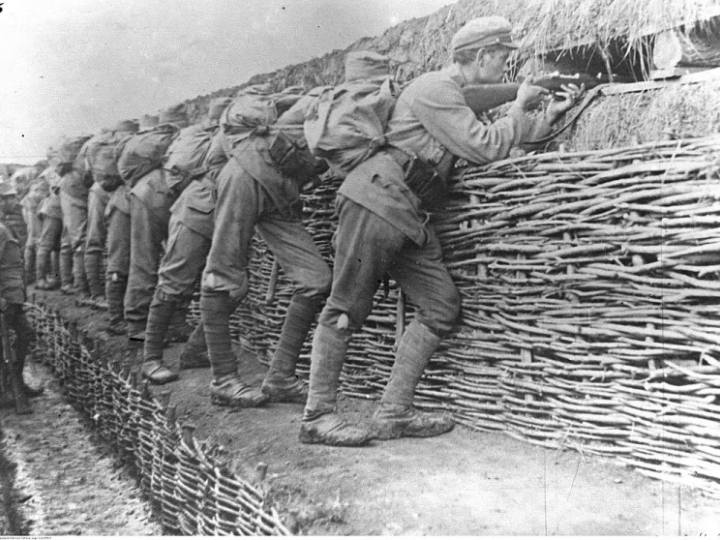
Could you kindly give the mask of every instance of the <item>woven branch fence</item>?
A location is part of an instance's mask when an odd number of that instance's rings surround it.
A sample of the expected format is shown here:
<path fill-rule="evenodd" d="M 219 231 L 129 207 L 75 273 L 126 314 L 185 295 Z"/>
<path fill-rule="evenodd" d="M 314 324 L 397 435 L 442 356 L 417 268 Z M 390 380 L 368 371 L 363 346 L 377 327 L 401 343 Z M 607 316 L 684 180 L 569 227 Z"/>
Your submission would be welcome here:
<path fill-rule="evenodd" d="M 37 335 L 36 356 L 51 368 L 68 400 L 78 408 L 104 439 L 112 444 L 136 469 L 141 489 L 159 509 L 162 523 L 166 533 L 178 535 L 203 536 L 232 535 L 252 536 L 267 535 L 277 536 L 291 534 L 281 522 L 276 511 L 268 505 L 261 489 L 238 477 L 223 456 L 220 446 L 195 440 L 192 426 L 181 426 L 175 421 L 175 408 L 168 405 L 169 394 L 165 394 L 158 400 L 150 396 L 147 386 L 138 384 L 136 375 L 127 368 L 104 364 L 92 339 L 75 325 L 62 319 L 59 312 L 38 304 L 31 304 L 29 314 Z"/>
<path fill-rule="evenodd" d="M 460 324 L 435 355 L 419 385 L 415 401 L 420 408 L 450 411 L 458 422 L 473 429 L 501 431 L 513 437 L 550 448 L 572 448 L 584 453 L 612 456 L 651 477 L 689 485 L 720 497 L 720 144 L 720 137 L 654 143 L 612 150 L 530 155 L 477 168 L 459 169 L 450 207 L 435 219 L 447 263 L 464 302 Z M 341 390 L 349 396 L 378 399 L 388 379 L 397 339 L 414 311 L 393 286 L 378 290 L 374 312 L 352 342 L 343 371 Z M 249 272 L 252 291 L 230 321 L 234 337 L 266 362 L 277 340 L 292 291 L 281 271 L 274 292 L 268 284 L 275 279 L 272 254 L 258 239 Z M 330 182 L 306 197 L 305 222 L 325 256 L 331 261 L 336 183 Z M 298 371 L 308 376 L 309 339 Z"/>

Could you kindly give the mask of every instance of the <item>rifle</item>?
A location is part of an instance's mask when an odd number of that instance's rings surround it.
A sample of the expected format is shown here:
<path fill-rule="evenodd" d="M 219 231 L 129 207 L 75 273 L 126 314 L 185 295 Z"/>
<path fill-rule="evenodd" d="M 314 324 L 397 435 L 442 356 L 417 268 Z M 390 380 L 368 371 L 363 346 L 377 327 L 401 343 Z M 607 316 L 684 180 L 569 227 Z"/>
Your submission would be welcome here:
<path fill-rule="evenodd" d="M 464 86 L 463 91 L 467 104 L 476 115 L 486 112 L 516 99 L 521 82 L 495 83 L 489 83 Z M 584 84 L 586 91 L 602 84 L 608 84 L 610 81 L 607 75 L 600 75 L 596 77 L 584 74 L 574 75 L 553 75 L 535 79 L 532 84 L 545 88 L 553 94 L 561 92 L 563 85 L 575 84 L 579 87 Z M 615 76 L 613 82 L 630 82 L 629 78 Z"/>
<path fill-rule="evenodd" d="M 23 415 L 32 413 L 27 396 L 25 394 L 22 382 L 22 374 L 15 368 L 16 360 L 15 352 L 11 346 L 7 322 L 6 315 L 4 310 L 0 310 L 0 333 L 2 337 L 2 362 L 0 362 L 0 380 L 2 384 L 2 395 L 7 396 L 8 390 L 6 381 L 9 379 L 11 388 L 14 398 L 16 414 Z"/>

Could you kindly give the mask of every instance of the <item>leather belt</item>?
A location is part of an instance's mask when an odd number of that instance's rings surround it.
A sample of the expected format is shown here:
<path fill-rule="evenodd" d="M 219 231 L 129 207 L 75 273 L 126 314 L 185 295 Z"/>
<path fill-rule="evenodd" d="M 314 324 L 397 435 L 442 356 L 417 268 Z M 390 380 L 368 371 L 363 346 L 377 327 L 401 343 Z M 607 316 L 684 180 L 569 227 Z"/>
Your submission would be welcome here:
<path fill-rule="evenodd" d="M 445 198 L 447 193 L 445 182 L 435 169 L 435 168 L 415 156 L 411 155 L 396 147 L 386 147 L 382 150 L 389 154 L 402 169 L 404 174 L 403 179 L 405 183 L 410 189 L 420 200 L 423 207 L 429 208 L 437 206 L 441 204 Z"/>

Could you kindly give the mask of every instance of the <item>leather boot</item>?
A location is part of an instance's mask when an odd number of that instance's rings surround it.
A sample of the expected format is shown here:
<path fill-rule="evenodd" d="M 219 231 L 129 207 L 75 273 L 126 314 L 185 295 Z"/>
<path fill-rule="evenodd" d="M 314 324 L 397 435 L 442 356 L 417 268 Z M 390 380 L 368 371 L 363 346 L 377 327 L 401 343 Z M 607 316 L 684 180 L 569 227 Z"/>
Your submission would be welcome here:
<path fill-rule="evenodd" d="M 153 384 L 160 385 L 175 381 L 179 378 L 178 374 L 172 371 L 160 360 L 144 360 L 141 367 L 142 376 Z"/>
<path fill-rule="evenodd" d="M 149 312 L 145 335 L 143 358 L 143 363 L 141 371 L 144 377 L 154 384 L 164 384 L 178 379 L 178 374 L 171 371 L 163 364 L 163 344 L 171 318 L 175 309 L 175 302 L 166 297 L 161 291 L 156 290 Z"/>
<path fill-rule="evenodd" d="M 50 260 L 51 268 L 50 275 L 47 279 L 49 285 L 51 290 L 58 289 L 61 287 L 61 280 L 60 257 L 60 252 L 56 250 L 53 250 L 50 255 Z"/>
<path fill-rule="evenodd" d="M 202 321 L 200 321 L 189 338 L 179 358 L 179 370 L 210 367 L 210 364 Z"/>
<path fill-rule="evenodd" d="M 106 282 L 106 296 L 108 303 L 109 324 L 106 331 L 116 335 L 124 335 L 127 331 L 127 325 L 124 319 L 124 299 L 127 282 L 127 277 L 117 273 L 112 273 Z"/>
<path fill-rule="evenodd" d="M 229 328 L 229 317 L 237 306 L 237 302 L 231 301 L 227 292 L 219 291 L 203 292 L 201 296 L 200 307 L 211 366 L 213 380 L 211 386 L 211 400 L 213 404 L 238 408 L 260 406 L 270 399 L 258 389 L 250 387 L 242 382 L 237 372 L 237 363 L 232 346 Z"/>
<path fill-rule="evenodd" d="M 304 444 L 322 444 L 332 446 L 362 446 L 369 442 L 371 435 L 369 431 L 357 426 L 352 425 L 335 412 L 337 388 L 350 336 L 345 332 L 322 325 L 316 328 L 312 345 L 310 380 L 308 396 L 300 428 L 299 439 Z"/>
<path fill-rule="evenodd" d="M 61 286 L 60 291 L 64 294 L 71 294 L 73 291 L 73 253 L 68 249 L 64 248 L 60 250 L 59 262 Z"/>
<path fill-rule="evenodd" d="M 36 278 L 36 246 L 32 245 L 27 245 L 24 251 L 24 264 L 25 282 L 27 286 L 35 282 Z"/>
<path fill-rule="evenodd" d="M 85 253 L 83 261 L 90 294 L 93 299 L 105 297 L 105 284 L 101 274 L 102 254 L 100 253 L 93 252 L 89 253 Z"/>
<path fill-rule="evenodd" d="M 88 286 L 90 293 L 90 300 L 89 305 L 96 309 L 105 310 L 109 309 L 105 294 L 105 284 L 102 275 L 102 254 L 94 252 L 88 253 L 86 252 L 84 258 L 84 264 Z"/>
<path fill-rule="evenodd" d="M 83 297 L 90 297 L 90 291 L 84 265 L 84 254 L 82 250 L 78 250 L 73 253 L 73 275 L 74 287 L 73 292 Z"/>
<path fill-rule="evenodd" d="M 307 399 L 307 389 L 305 384 L 295 376 L 296 365 L 303 345 L 319 307 L 319 302 L 303 297 L 295 296 L 292 300 L 288 308 L 282 330 L 269 369 L 262 386 L 262 391 L 270 396 L 272 402 L 287 402 L 304 404 Z"/>
<path fill-rule="evenodd" d="M 420 412 L 413 407 L 413 399 L 416 387 L 428 362 L 442 339 L 419 321 L 413 321 L 402 336 L 388 383 L 380 403 L 372 418 L 373 437 L 384 440 L 405 437 L 433 437 L 454 429 L 454 422 L 448 414 Z"/>
<path fill-rule="evenodd" d="M 252 408 L 261 406 L 269 401 L 269 397 L 261 392 L 259 389 L 250 387 L 242 381 L 237 373 L 236 373 L 214 378 L 211 384 L 211 402 L 216 405 L 225 406 L 233 408 Z"/>
<path fill-rule="evenodd" d="M 37 281 L 36 288 L 40 290 L 49 290 L 50 286 L 47 280 L 47 275 L 50 268 L 50 264 L 51 256 L 50 252 L 40 246 L 36 251 L 35 269 L 35 273 Z"/>

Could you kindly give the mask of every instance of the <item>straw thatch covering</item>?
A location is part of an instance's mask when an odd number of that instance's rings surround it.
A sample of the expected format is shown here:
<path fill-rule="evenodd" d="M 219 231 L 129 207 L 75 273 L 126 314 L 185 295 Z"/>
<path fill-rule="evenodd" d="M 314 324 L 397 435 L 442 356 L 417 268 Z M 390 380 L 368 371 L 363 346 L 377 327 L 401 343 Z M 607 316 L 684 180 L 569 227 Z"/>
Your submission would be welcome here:
<path fill-rule="evenodd" d="M 708 136 L 720 132 L 720 68 L 674 81 L 638 84 L 624 88 L 620 86 L 606 87 L 579 117 L 573 129 L 559 139 L 556 143 L 562 142 L 568 151 L 580 151 L 622 147 L 656 141 Z"/>
<path fill-rule="evenodd" d="M 700 21 L 700 28 L 712 17 L 720 14 L 720 0 L 461 0 L 428 16 L 403 22 L 391 28 L 380 36 L 358 40 L 343 50 L 335 50 L 323 56 L 269 73 L 256 75 L 241 85 L 189 100 L 191 117 L 196 120 L 205 114 L 209 101 L 215 96 L 231 96 L 240 88 L 249 84 L 272 83 L 277 90 L 293 85 L 300 85 L 308 89 L 315 86 L 336 84 L 343 79 L 343 64 L 346 53 L 353 50 L 367 49 L 390 55 L 395 60 L 397 80 L 404 82 L 424 72 L 439 69 L 450 60 L 448 45 L 453 34 L 468 20 L 475 17 L 491 15 L 503 15 L 511 21 L 523 46 L 519 60 L 526 61 L 549 50 L 564 48 L 579 44 L 597 44 L 601 53 L 625 54 L 631 56 L 643 47 L 643 37 L 654 32 L 685 25 L 681 30 L 686 33 L 693 30 L 695 22 Z M 627 49 L 618 51 L 613 51 L 613 42 L 622 37 L 627 40 Z"/>

